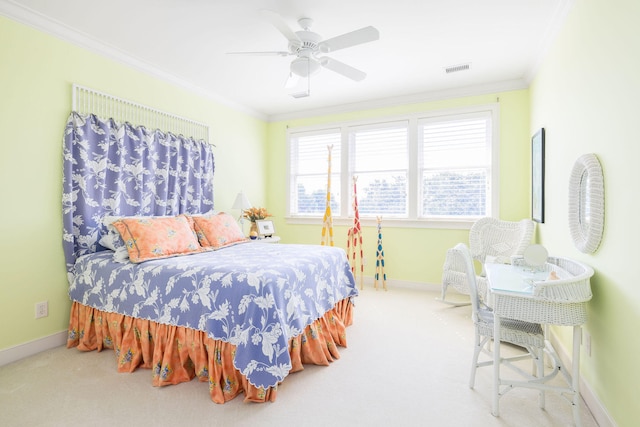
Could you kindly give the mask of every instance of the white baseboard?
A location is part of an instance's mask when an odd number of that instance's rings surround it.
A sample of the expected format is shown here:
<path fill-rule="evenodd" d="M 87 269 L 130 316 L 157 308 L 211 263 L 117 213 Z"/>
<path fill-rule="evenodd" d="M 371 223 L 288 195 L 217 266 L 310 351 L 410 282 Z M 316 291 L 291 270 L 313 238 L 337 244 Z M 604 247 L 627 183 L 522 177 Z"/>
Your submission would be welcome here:
<path fill-rule="evenodd" d="M 66 345 L 68 333 L 66 330 L 38 339 L 12 347 L 6 349 L 0 350 L 0 367 L 16 361 L 59 346 Z"/>
<path fill-rule="evenodd" d="M 616 427 L 617 425 L 611 417 L 602 403 L 590 385 L 580 377 L 580 393 L 591 413 L 600 427 Z M 567 349 L 558 339 L 557 335 L 551 331 L 550 340 L 553 347 L 568 371 L 571 372 L 572 367 L 571 358 Z"/>
<path fill-rule="evenodd" d="M 402 280 L 392 279 L 386 280 L 387 289 L 396 288 L 400 288 L 416 290 L 421 291 L 435 291 L 439 292 L 441 289 L 441 284 L 436 284 L 421 282 L 406 281 Z M 374 276 L 363 276 L 362 279 L 363 284 L 369 288 L 374 288 Z M 360 285 L 360 277 L 358 274 L 355 278 L 358 289 Z M 380 283 L 378 283 L 378 290 L 383 290 L 383 285 Z"/>

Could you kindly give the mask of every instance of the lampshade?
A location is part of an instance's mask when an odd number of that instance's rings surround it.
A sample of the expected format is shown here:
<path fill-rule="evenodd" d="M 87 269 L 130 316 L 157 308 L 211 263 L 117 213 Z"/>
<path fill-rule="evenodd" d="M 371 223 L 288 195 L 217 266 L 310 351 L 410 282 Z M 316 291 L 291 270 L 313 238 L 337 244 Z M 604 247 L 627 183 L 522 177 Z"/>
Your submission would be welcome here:
<path fill-rule="evenodd" d="M 238 209 L 243 211 L 252 207 L 251 203 L 250 202 L 247 198 L 242 191 L 238 193 L 234 203 L 232 207 L 232 209 Z"/>

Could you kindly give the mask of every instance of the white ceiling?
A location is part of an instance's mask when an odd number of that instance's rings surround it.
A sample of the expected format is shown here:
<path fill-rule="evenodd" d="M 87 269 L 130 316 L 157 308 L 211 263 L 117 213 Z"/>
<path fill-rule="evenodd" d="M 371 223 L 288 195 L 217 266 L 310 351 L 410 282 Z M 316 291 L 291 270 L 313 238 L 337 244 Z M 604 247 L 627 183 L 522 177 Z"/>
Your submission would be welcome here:
<path fill-rule="evenodd" d="M 211 0 L 0 0 L 0 13 L 127 63 L 265 119 L 274 120 L 317 113 L 432 99 L 440 97 L 526 87 L 552 39 L 562 24 L 573 0 Z M 327 55 L 368 73 L 364 81 L 356 83 L 325 68 L 311 78 L 311 96 L 297 99 L 290 96 L 284 87 L 292 57 L 228 55 L 229 51 L 287 51 L 287 39 L 263 17 L 262 9 L 278 12 L 295 32 L 299 29 L 297 18 L 309 17 L 315 20 L 312 29 L 326 39 L 370 25 L 380 30 L 380 40 L 334 52 Z M 447 74 L 444 67 L 470 62 L 471 70 Z"/>

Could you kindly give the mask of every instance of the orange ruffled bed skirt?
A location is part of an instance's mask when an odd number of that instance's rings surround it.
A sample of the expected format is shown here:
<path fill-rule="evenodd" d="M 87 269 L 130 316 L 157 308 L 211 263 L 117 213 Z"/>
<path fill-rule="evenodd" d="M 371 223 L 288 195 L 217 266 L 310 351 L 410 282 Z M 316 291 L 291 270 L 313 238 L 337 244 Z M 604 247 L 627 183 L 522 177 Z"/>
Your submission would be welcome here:
<path fill-rule="evenodd" d="M 233 359 L 236 349 L 235 345 L 211 338 L 204 332 L 188 328 L 161 324 L 155 322 L 102 311 L 73 302 L 69 324 L 67 348 L 76 347 L 82 351 L 100 351 L 104 348 L 114 349 L 118 360 L 118 372 L 132 372 L 139 367 L 153 369 L 152 385 L 157 386 L 171 385 L 189 381 L 196 377 L 203 382 L 208 380 L 211 399 L 215 402 L 222 404 L 234 398 L 241 393 L 245 394 L 245 401 L 263 402 L 276 400 L 277 385 L 266 389 L 253 386 L 233 365 Z M 302 370 L 304 364 L 327 365 L 339 356 L 337 346 L 346 347 L 346 327 L 353 323 L 352 304 L 348 298 L 338 303 L 322 317 L 308 326 L 302 334 L 290 340 L 289 347 L 292 363 L 290 373 Z"/>

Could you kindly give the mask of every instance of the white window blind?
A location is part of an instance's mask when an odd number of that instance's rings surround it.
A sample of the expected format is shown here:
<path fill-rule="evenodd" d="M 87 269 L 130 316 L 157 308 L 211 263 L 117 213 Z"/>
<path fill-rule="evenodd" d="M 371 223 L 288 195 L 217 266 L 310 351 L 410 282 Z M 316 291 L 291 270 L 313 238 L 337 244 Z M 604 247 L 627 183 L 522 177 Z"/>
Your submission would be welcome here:
<path fill-rule="evenodd" d="M 341 163 L 341 134 L 339 129 L 329 129 L 322 132 L 295 133 L 290 136 L 290 214 L 305 216 L 322 216 L 326 208 L 328 176 L 328 160 L 329 152 L 327 147 L 332 146 L 331 154 L 332 158 L 331 167 L 331 204 L 332 213 L 340 213 Z"/>
<path fill-rule="evenodd" d="M 491 150 L 491 117 L 489 113 L 480 113 L 458 117 L 438 118 L 420 120 L 418 129 L 419 141 L 422 149 L 421 164 L 421 207 L 420 216 L 427 218 L 473 218 L 487 215 L 490 204 Z"/>
<path fill-rule="evenodd" d="M 408 153 L 408 121 L 354 127 L 349 134 L 350 146 L 350 176 L 357 176 L 357 190 L 359 213 L 360 217 L 384 215 L 386 217 L 408 217 L 407 193 L 409 158 Z M 353 185 L 350 185 L 350 201 L 353 197 Z M 350 214 L 354 210 L 350 204 Z"/>
<path fill-rule="evenodd" d="M 498 104 L 452 110 L 419 113 L 396 117 L 344 123 L 289 130 L 288 138 L 290 154 L 289 165 L 290 190 L 288 216 L 293 222 L 300 217 L 303 224 L 306 218 L 322 218 L 326 205 L 327 179 L 327 145 L 332 145 L 331 205 L 334 221 L 352 219 L 353 176 L 357 176 L 357 193 L 360 218 L 368 221 L 379 215 L 390 220 L 393 225 L 414 227 L 426 226 L 443 227 L 455 227 L 484 216 L 495 216 L 498 205 L 498 140 L 497 136 Z"/>

